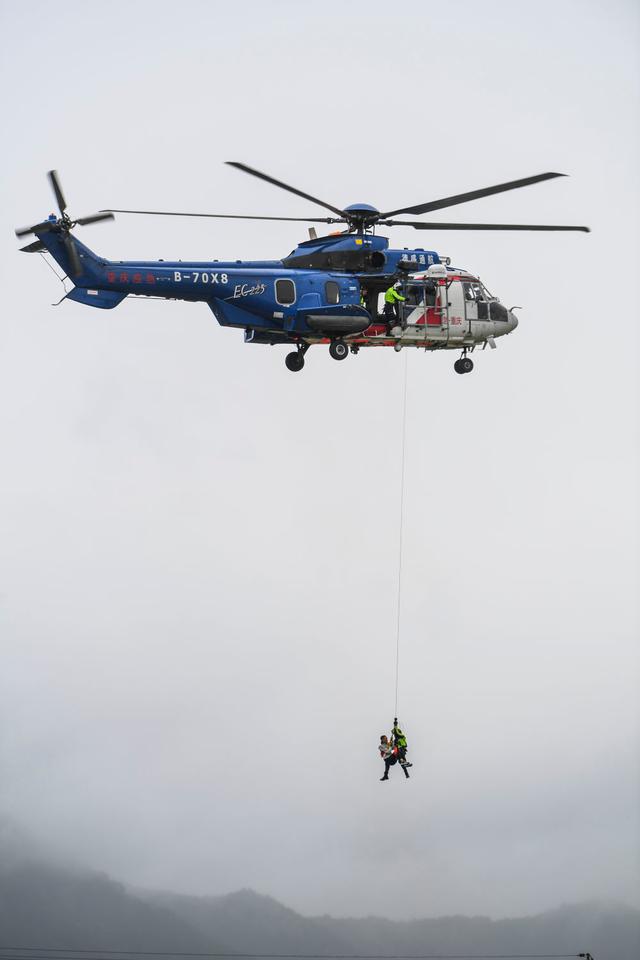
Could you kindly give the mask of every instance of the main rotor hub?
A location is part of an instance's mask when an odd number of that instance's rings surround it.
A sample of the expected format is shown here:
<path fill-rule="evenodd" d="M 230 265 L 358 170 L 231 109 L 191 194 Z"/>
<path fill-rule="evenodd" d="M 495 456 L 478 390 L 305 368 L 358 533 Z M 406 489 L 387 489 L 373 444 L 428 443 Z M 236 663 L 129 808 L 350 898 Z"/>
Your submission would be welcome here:
<path fill-rule="evenodd" d="M 370 204 L 362 203 L 355 203 L 344 208 L 344 215 L 348 222 L 361 226 L 369 226 L 377 222 L 381 215 L 379 210 Z"/>

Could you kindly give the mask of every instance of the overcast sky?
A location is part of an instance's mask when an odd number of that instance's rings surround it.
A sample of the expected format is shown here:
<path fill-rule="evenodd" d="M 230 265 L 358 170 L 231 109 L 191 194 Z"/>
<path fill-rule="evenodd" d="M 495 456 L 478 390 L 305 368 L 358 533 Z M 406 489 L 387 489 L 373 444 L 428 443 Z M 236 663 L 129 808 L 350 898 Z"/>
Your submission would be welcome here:
<path fill-rule="evenodd" d="M 0 809 L 48 849 L 138 885 L 217 894 L 248 885 L 305 912 L 407 916 L 460 912 L 505 916 L 590 897 L 639 900 L 637 426 L 639 13 L 632 0 L 392 4 L 377 2 L 208 2 L 4 3 L 0 25 L 2 110 L 0 384 Z M 243 345 L 242 334 L 219 327 L 206 306 L 130 299 L 111 312 L 56 301 L 64 292 L 41 258 L 19 254 L 12 228 L 44 218 L 54 208 L 45 172 L 56 167 L 75 217 L 109 206 L 294 216 L 319 215 L 309 203 L 222 165 L 241 160 L 340 206 L 364 200 L 387 210 L 553 169 L 571 176 L 446 211 L 442 219 L 589 224 L 592 234 L 436 233 L 395 229 L 393 246 L 431 246 L 477 274 L 508 305 L 522 305 L 518 331 L 478 357 L 473 375 L 456 376 L 453 353 L 409 355 L 399 713 L 409 738 L 413 777 L 382 783 L 376 743 L 393 718 L 402 387 L 406 354 L 367 350 L 339 365 L 316 347 L 300 375 L 284 369 L 284 349 Z M 120 217 L 77 234 L 109 258 L 279 258 L 306 237 L 306 224 Z"/>

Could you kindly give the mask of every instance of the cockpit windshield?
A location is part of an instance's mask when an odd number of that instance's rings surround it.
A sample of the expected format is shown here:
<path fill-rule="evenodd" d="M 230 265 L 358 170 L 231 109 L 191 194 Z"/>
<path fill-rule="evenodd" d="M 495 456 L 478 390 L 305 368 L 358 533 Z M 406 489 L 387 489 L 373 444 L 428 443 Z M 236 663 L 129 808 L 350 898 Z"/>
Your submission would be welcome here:
<path fill-rule="evenodd" d="M 495 299 L 483 285 L 478 281 L 473 281 L 469 282 L 463 282 L 464 296 L 466 301 L 489 301 Z"/>

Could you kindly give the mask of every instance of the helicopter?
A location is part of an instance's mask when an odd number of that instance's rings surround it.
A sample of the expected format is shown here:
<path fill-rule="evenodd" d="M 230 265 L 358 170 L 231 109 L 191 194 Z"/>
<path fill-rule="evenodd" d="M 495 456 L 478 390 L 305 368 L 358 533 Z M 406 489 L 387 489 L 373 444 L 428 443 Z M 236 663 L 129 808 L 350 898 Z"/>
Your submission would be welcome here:
<path fill-rule="evenodd" d="M 15 231 L 18 238 L 33 234 L 37 239 L 21 248 L 22 252 L 50 254 L 75 286 L 61 298 L 102 309 L 113 309 L 129 295 L 207 303 L 220 325 L 242 329 L 246 343 L 292 346 L 284 361 L 291 372 L 303 370 L 307 351 L 312 345 L 326 344 L 333 360 L 341 361 L 367 347 L 420 348 L 429 351 L 447 349 L 461 352 L 453 367 L 458 374 L 469 373 L 474 365 L 470 355 L 477 347 L 496 348 L 495 340 L 517 328 L 516 306 L 508 309 L 472 273 L 452 266 L 450 258 L 423 248 L 390 249 L 388 239 L 375 233 L 377 227 L 403 226 L 418 230 L 575 231 L 590 232 L 586 226 L 427 222 L 394 218 L 400 215 L 418 215 L 564 176 L 560 173 L 548 172 L 424 203 L 381 212 L 369 203 L 356 203 L 340 208 L 242 163 L 229 160 L 228 165 L 326 209 L 333 216 L 317 217 L 257 216 L 108 208 L 89 216 L 71 219 L 57 171 L 47 173 L 60 214 Z M 71 233 L 75 227 L 114 219 L 115 214 L 205 217 L 345 225 L 340 231 L 319 237 L 314 226 L 309 228 L 309 239 L 298 243 L 291 253 L 280 260 L 248 261 L 110 261 L 98 256 Z M 380 314 L 377 307 L 382 294 L 395 285 L 397 302 Z"/>

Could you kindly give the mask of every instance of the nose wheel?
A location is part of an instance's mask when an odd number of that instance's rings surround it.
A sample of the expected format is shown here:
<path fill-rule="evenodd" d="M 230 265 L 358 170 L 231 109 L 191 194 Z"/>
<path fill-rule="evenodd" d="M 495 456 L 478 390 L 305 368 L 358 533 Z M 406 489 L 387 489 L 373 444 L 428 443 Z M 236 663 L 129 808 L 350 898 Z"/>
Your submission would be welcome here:
<path fill-rule="evenodd" d="M 470 373 L 473 369 L 474 365 L 472 360 L 468 356 L 464 356 L 456 360 L 454 364 L 454 369 L 456 373 L 461 374 Z"/>

